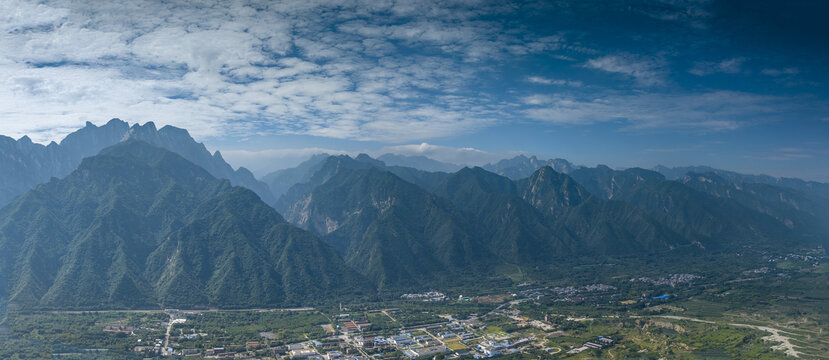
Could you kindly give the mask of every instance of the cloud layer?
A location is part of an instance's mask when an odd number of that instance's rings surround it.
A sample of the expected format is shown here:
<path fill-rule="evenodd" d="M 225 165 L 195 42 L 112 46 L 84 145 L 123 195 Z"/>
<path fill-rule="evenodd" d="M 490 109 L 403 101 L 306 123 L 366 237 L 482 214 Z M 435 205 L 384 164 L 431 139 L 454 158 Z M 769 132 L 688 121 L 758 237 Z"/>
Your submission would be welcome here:
<path fill-rule="evenodd" d="M 531 34 L 506 34 L 502 24 L 480 18 L 507 10 L 482 2 L 444 2 L 440 8 L 429 2 L 338 1 L 220 2 L 207 5 L 182 1 L 136 1 L 114 6 L 95 1 L 48 1 L 43 4 L 19 0 L 9 0 L 2 5 L 0 23 L 0 117 L 24 124 L 4 126 L 4 132 L 16 135 L 29 131 L 38 140 L 50 139 L 82 121 L 100 122 L 115 116 L 138 122 L 151 120 L 190 128 L 196 135 L 206 137 L 257 131 L 394 142 L 446 136 L 489 126 L 500 117 L 503 106 L 469 90 L 469 83 L 476 77 L 476 64 L 510 55 L 537 53 L 557 48 L 559 37 L 536 37 Z"/>

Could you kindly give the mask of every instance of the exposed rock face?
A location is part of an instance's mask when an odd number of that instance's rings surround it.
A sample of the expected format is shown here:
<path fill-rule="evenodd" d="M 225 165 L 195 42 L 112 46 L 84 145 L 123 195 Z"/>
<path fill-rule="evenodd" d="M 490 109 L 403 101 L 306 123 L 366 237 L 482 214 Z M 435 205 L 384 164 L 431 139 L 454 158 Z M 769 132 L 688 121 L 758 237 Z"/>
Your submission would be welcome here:
<path fill-rule="evenodd" d="M 113 119 L 104 126 L 98 127 L 88 121 L 85 127 L 69 135 L 59 143 L 52 142 L 46 146 L 34 143 L 26 136 L 16 140 L 0 135 L 0 170 L 0 202 L 0 206 L 5 205 L 17 196 L 39 184 L 47 181 L 53 177 L 64 177 L 74 170 L 80 163 L 82 159 L 96 154 L 104 148 L 118 143 L 129 129 L 129 124 L 118 119 Z"/>
<path fill-rule="evenodd" d="M 215 177 L 230 180 L 233 185 L 245 187 L 255 192 L 265 202 L 270 205 L 274 205 L 275 199 L 266 184 L 257 180 L 251 172 L 245 168 L 233 169 L 223 158 L 221 153 L 217 151 L 211 155 L 204 144 L 196 142 L 186 130 L 170 126 L 166 126 L 157 130 L 154 123 L 148 122 L 142 126 L 137 124 L 132 126 L 124 136 L 122 140 L 133 139 L 143 141 L 150 144 L 176 153 L 206 170 Z"/>

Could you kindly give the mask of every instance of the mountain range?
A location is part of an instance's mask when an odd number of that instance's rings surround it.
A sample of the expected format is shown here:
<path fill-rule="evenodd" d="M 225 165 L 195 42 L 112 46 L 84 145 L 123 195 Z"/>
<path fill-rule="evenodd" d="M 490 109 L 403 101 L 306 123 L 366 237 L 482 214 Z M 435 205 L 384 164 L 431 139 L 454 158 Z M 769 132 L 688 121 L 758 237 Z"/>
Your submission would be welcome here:
<path fill-rule="evenodd" d="M 99 155 L 84 159 L 77 169 L 63 179 L 54 179 L 33 189 L 0 210 L 0 273 L 10 308 L 73 308 L 196 307 L 201 306 L 246 307 L 297 304 L 337 293 L 338 289 L 360 289 L 364 284 L 360 277 L 347 269 L 334 250 L 309 233 L 286 223 L 279 214 L 248 189 L 231 186 L 229 181 L 216 179 L 205 170 L 174 153 L 136 140 L 129 140 L 103 150 Z"/>
<path fill-rule="evenodd" d="M 523 179 L 528 177 L 537 170 L 543 167 L 548 166 L 559 172 L 566 174 L 581 167 L 572 164 L 566 160 L 562 159 L 556 159 L 542 160 L 534 156 L 519 155 L 513 158 L 501 160 L 495 163 L 487 164 L 481 167 L 486 170 L 509 178 L 515 180 Z"/>
<path fill-rule="evenodd" d="M 365 155 L 316 155 L 294 168 L 270 173 L 259 182 L 245 169 L 232 170 L 218 152 L 211 154 L 182 128 L 157 128 L 151 123 L 131 126 L 116 119 L 101 127 L 90 124 L 60 142 L 43 147 L 27 139 L 0 138 L 0 160 L 15 170 L 2 175 L 7 203 L 0 210 L 0 309 L 81 309 L 170 307 L 250 307 L 299 305 L 341 297 L 364 297 L 473 282 L 505 281 L 517 269 L 532 269 L 540 275 L 554 263 L 578 264 L 606 258 L 718 253 L 747 247 L 780 249 L 827 244 L 829 201 L 818 195 L 825 184 L 762 178 L 719 171 L 687 172 L 676 179 L 654 170 L 575 166 L 564 160 L 521 156 L 480 167 L 464 167 L 454 171 L 427 171 L 441 163 L 415 157 L 381 156 L 388 162 Z M 420 169 L 400 164 L 420 164 Z"/>
<path fill-rule="evenodd" d="M 80 163 L 83 158 L 94 155 L 104 148 L 119 142 L 129 130 L 129 124 L 113 118 L 106 126 L 98 127 L 91 123 L 87 123 L 85 127 L 67 136 L 59 143 L 52 142 L 46 146 L 34 143 L 27 135 L 17 140 L 0 135 L 0 168 L 4 169 L 0 174 L 0 206 L 7 204 L 15 197 L 22 194 L 36 185 L 47 181 L 53 177 L 63 177 L 73 171 Z"/>
<path fill-rule="evenodd" d="M 671 180 L 678 180 L 683 178 L 689 173 L 712 173 L 733 183 L 758 183 L 789 188 L 822 197 L 824 199 L 829 199 L 829 184 L 812 181 L 805 181 L 801 179 L 782 177 L 774 177 L 766 175 L 741 174 L 736 172 L 718 169 L 706 166 L 674 167 L 657 166 L 653 169 L 661 173 Z"/>
<path fill-rule="evenodd" d="M 141 140 L 150 144 L 178 153 L 186 159 L 200 166 L 216 177 L 230 180 L 232 184 L 246 187 L 254 191 L 268 204 L 273 204 L 275 199 L 266 185 L 256 179 L 251 172 L 244 168 L 234 170 L 222 157 L 218 150 L 211 155 L 204 145 L 195 141 L 186 130 L 170 126 L 157 129 L 154 123 L 150 122 L 140 125 L 136 124 L 132 126 L 119 119 L 112 119 L 106 124 L 99 127 L 87 121 L 84 128 L 70 134 L 59 143 L 53 142 L 47 145 L 35 144 L 26 136 L 17 140 L 4 136 L 0 136 L 0 167 L 9 171 L 0 172 L 0 206 L 7 204 L 15 197 L 53 177 L 63 178 L 76 168 L 84 158 L 96 154 L 105 148 L 130 139 Z"/>
<path fill-rule="evenodd" d="M 465 166 L 438 161 L 424 156 L 410 156 L 388 153 L 377 157 L 377 160 L 383 161 L 386 165 L 395 166 L 408 167 L 431 172 L 454 172 L 459 170 Z"/>

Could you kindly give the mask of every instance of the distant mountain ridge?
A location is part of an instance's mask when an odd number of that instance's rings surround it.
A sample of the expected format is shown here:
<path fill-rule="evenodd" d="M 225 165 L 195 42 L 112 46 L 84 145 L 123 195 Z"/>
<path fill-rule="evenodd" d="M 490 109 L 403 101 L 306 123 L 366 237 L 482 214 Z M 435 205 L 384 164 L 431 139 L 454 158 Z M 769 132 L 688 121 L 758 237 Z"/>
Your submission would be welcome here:
<path fill-rule="evenodd" d="M 272 194 L 278 199 L 292 186 L 299 183 L 307 182 L 310 178 L 322 165 L 322 163 L 331 155 L 324 153 L 320 154 L 315 154 L 295 167 L 275 171 L 268 174 L 261 178 L 261 181 L 268 185 Z"/>
<path fill-rule="evenodd" d="M 360 154 L 353 158 L 347 155 L 339 155 L 329 156 L 321 160 L 317 157 L 307 161 L 305 165 L 284 171 L 297 171 L 305 181 L 292 184 L 278 200 L 275 207 L 282 212 L 289 204 L 294 202 L 300 196 L 326 181 L 341 168 L 357 169 L 376 168 L 391 172 L 403 179 L 425 189 L 429 189 L 450 174 L 439 172 L 430 172 L 408 167 L 398 166 L 389 166 L 379 160 L 372 158 L 366 154 Z M 279 185 L 283 186 L 289 182 Z"/>
<path fill-rule="evenodd" d="M 667 250 L 690 243 L 639 210 L 620 202 L 606 201 L 593 196 L 566 174 L 558 173 L 550 167 L 543 167 L 524 180 L 514 181 L 481 168 L 463 169 L 448 179 L 436 189 L 436 193 L 449 199 L 457 206 L 472 215 L 480 232 L 478 236 L 490 238 L 490 243 L 497 244 L 494 251 L 507 255 L 508 261 L 517 262 L 543 263 L 549 259 L 578 254 L 593 255 L 622 254 L 640 251 L 649 252 Z"/>
<path fill-rule="evenodd" d="M 178 153 L 187 159 L 204 168 L 215 177 L 229 179 L 235 185 L 244 186 L 254 191 L 268 204 L 273 204 L 275 199 L 265 184 L 258 181 L 248 169 L 242 168 L 234 171 L 224 160 L 218 151 L 211 155 L 203 144 L 196 142 L 186 130 L 170 126 L 166 126 L 159 130 L 152 121 L 142 125 L 131 125 L 119 119 L 112 119 L 106 124 L 99 127 L 87 121 L 85 127 L 66 136 L 59 144 L 54 142 L 46 146 L 35 144 L 27 137 L 16 140 L 0 135 L 0 167 L 9 171 L 0 172 L 0 206 L 7 204 L 15 197 L 54 177 L 60 178 L 69 174 L 80 164 L 82 159 L 96 154 L 105 148 L 130 139 L 137 139 Z"/>
<path fill-rule="evenodd" d="M 784 221 L 776 221 L 766 209 L 756 206 L 750 206 L 747 199 L 755 195 L 746 195 L 742 202 L 726 197 L 720 196 L 699 186 L 695 186 L 689 182 L 668 180 L 661 174 L 654 171 L 637 168 L 622 170 L 614 170 L 601 165 L 594 168 L 582 168 L 570 174 L 575 180 L 584 185 L 592 193 L 603 198 L 619 200 L 648 212 L 676 231 L 688 237 L 704 242 L 708 239 L 728 239 L 733 242 L 744 242 L 771 243 L 780 238 L 801 237 L 806 228 L 797 227 L 797 233 L 786 230 Z M 787 208 L 790 206 L 782 203 L 775 204 L 765 203 L 775 208 Z M 708 241 L 708 246 L 718 246 L 723 245 L 715 241 Z M 722 186 L 734 186 L 725 180 Z M 798 219 L 807 214 L 798 214 Z M 778 188 L 784 191 L 788 188 Z"/>
<path fill-rule="evenodd" d="M 669 251 L 674 248 L 688 246 L 692 243 L 638 209 L 619 202 L 607 201 L 595 197 L 570 177 L 547 167 L 538 170 L 529 178 L 517 182 L 479 168 L 465 168 L 453 174 L 438 173 L 431 181 L 422 181 L 427 175 L 405 179 L 406 172 L 365 156 L 354 158 L 343 155 L 329 157 L 307 183 L 294 185 L 278 202 L 277 208 L 289 221 L 314 232 L 340 251 L 348 263 L 383 287 L 399 287 L 433 281 L 462 278 L 459 274 L 494 275 L 490 271 L 499 265 L 541 265 L 576 254 L 586 255 L 629 254 L 637 252 Z"/>
<path fill-rule="evenodd" d="M 579 168 L 566 160 L 560 159 L 541 160 L 534 156 L 519 155 L 510 159 L 504 159 L 497 162 L 484 165 L 482 168 L 488 171 L 516 180 L 527 178 L 540 168 L 548 166 L 558 172 L 567 174 Z"/>
<path fill-rule="evenodd" d="M 460 165 L 447 163 L 432 159 L 425 156 L 410 156 L 397 154 L 387 153 L 376 158 L 379 160 L 390 166 L 398 166 L 414 168 L 420 170 L 432 172 L 454 172 L 459 170 L 464 166 Z"/>
<path fill-rule="evenodd" d="M 122 140 L 129 128 L 128 124 L 117 119 L 113 119 L 103 126 L 98 127 L 88 121 L 85 127 L 68 135 L 59 143 L 52 142 L 46 146 L 32 142 L 29 137 L 25 136 L 17 140 L 0 135 L 0 168 L 4 169 L 0 173 L 0 206 L 5 205 L 17 196 L 39 184 L 47 181 L 53 177 L 62 177 L 67 175 L 77 167 L 83 158 L 94 155 L 104 148 L 117 143 Z"/>
<path fill-rule="evenodd" d="M 480 168 L 465 168 L 453 174 L 418 172 L 413 176 L 402 167 L 390 167 L 365 155 L 354 158 L 343 155 L 328 157 L 307 183 L 298 184 L 282 197 L 277 207 L 288 220 L 325 236 L 340 231 L 345 214 L 365 214 L 367 210 L 357 205 L 350 210 L 337 210 L 343 200 L 333 200 L 341 196 L 352 196 L 363 187 L 355 185 L 366 180 L 356 174 L 369 174 L 362 170 L 375 169 L 374 176 L 387 172 L 396 175 L 398 180 L 410 183 L 450 201 L 466 219 L 455 222 L 473 224 L 473 229 L 464 230 L 466 235 L 481 239 L 493 257 L 509 262 L 529 263 L 576 252 L 599 254 L 635 251 L 656 251 L 686 247 L 718 248 L 739 246 L 755 241 L 768 247 L 778 238 L 787 238 L 796 243 L 808 235 L 807 229 L 817 228 L 815 218 L 825 206 L 798 198 L 798 204 L 816 209 L 811 213 L 790 209 L 796 207 L 767 201 L 761 206 L 749 206 L 748 200 L 722 198 L 679 182 L 668 180 L 658 172 L 642 169 L 613 170 L 605 166 L 573 169 L 569 176 L 546 166 L 523 179 L 515 181 Z M 787 215 L 803 226 L 787 227 L 780 214 Z M 343 236 L 329 236 L 326 241 L 351 241 Z M 337 183 L 337 191 L 320 191 L 330 187 Z"/>
<path fill-rule="evenodd" d="M 613 199 L 623 192 L 641 183 L 665 180 L 664 176 L 656 172 L 637 168 L 633 168 L 622 170 L 614 170 L 605 165 L 599 165 L 594 168 L 589 168 L 583 167 L 571 172 L 570 175 L 578 182 L 584 186 L 592 193 L 606 199 Z"/>
<path fill-rule="evenodd" d="M 657 166 L 653 171 L 637 168 L 624 169 L 619 171 L 635 172 L 651 180 L 660 177 L 664 180 L 679 180 L 689 172 L 713 172 L 733 183 L 759 183 L 785 187 L 820 196 L 825 199 L 829 198 L 829 184 L 790 178 L 778 178 L 762 175 L 748 175 L 701 166 L 697 167 L 668 168 L 663 166 Z M 437 172 L 446 172 L 454 165 L 444 163 L 422 156 L 406 156 L 394 154 L 385 154 L 376 159 L 371 160 L 382 161 L 386 169 L 391 170 L 407 180 L 429 188 L 442 178 Z M 535 156 L 520 155 L 515 157 L 484 165 L 482 169 L 516 180 L 527 178 L 542 167 L 549 166 L 558 172 L 578 176 L 577 171 L 586 167 L 574 165 L 563 159 L 540 160 Z M 294 168 L 280 170 L 272 173 L 262 179 L 269 185 L 277 198 L 285 193 L 291 186 L 305 182 L 322 166 L 327 154 L 316 155 Z M 582 177 L 578 182 L 603 198 L 612 198 L 614 186 L 618 188 L 621 184 L 607 183 L 607 188 L 600 191 L 596 186 L 605 186 Z M 596 166 L 611 178 L 616 170 L 604 165 Z M 627 180 L 624 176 L 621 180 Z"/>
<path fill-rule="evenodd" d="M 829 225 L 826 221 L 829 217 L 829 202 L 806 192 L 783 186 L 770 185 L 765 183 L 735 183 L 713 172 L 703 173 L 690 172 L 678 181 L 694 189 L 712 196 L 718 199 L 725 199 L 737 203 L 746 208 L 772 217 L 781 224 L 789 228 L 814 236 L 829 232 Z"/>
<path fill-rule="evenodd" d="M 813 181 L 807 181 L 795 178 L 779 177 L 775 177 L 767 175 L 757 175 L 743 174 L 732 171 L 717 169 L 707 166 L 667 167 L 660 165 L 654 167 L 654 171 L 661 173 L 667 178 L 671 180 L 680 180 L 689 173 L 713 173 L 733 183 L 755 183 L 782 186 L 820 196 L 825 199 L 829 199 L 829 183 L 825 183 Z"/>

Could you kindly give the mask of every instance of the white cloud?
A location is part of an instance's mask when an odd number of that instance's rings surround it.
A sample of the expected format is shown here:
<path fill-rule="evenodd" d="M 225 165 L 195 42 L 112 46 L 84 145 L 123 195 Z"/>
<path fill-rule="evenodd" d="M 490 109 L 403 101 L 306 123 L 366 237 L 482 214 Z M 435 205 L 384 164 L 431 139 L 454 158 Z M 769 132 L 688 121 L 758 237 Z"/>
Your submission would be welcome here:
<path fill-rule="evenodd" d="M 34 141 L 43 142 L 58 140 L 87 121 L 100 123 L 116 116 L 132 122 L 154 121 L 161 125 L 170 124 L 190 129 L 197 137 L 208 137 L 228 133 L 233 125 L 223 120 L 234 116 L 228 107 L 220 107 L 225 104 L 214 99 L 172 99 L 157 95 L 160 93 L 177 93 L 176 87 L 182 84 L 166 81 L 130 80 L 122 78 L 117 69 L 97 69 L 81 67 L 62 67 L 30 68 L 19 65 L 0 67 L 0 116 L 3 120 L 2 129 L 5 134 L 15 136 L 30 134 Z"/>
<path fill-rule="evenodd" d="M 54 7 L 23 0 L 5 0 L 0 3 L 0 31 L 4 33 L 24 31 L 43 26 L 51 26 L 65 19 L 69 15 L 69 10 L 59 7 Z"/>
<path fill-rule="evenodd" d="M 220 30 L 210 30 L 188 31 L 182 28 L 161 28 L 157 30 L 139 37 L 132 42 L 130 49 L 132 53 L 148 63 L 167 65 L 186 64 L 188 68 L 197 71 L 211 71 L 215 72 L 237 68 L 249 65 L 253 63 L 263 63 L 267 61 L 264 55 L 259 48 L 263 45 L 261 40 L 248 33 L 238 31 Z"/>
<path fill-rule="evenodd" d="M 630 54 L 617 54 L 615 55 L 608 55 L 588 60 L 585 64 L 585 67 L 624 75 L 633 79 L 642 86 L 651 86 L 660 85 L 665 82 L 665 76 L 667 72 L 664 60 L 654 57 L 648 57 Z"/>
<path fill-rule="evenodd" d="M 76 62 L 97 61 L 101 58 L 123 56 L 128 50 L 119 33 L 100 31 L 73 27 L 66 25 L 60 27 L 49 33 L 33 33 L 23 39 L 18 38 L 19 44 L 7 44 L 3 47 L 9 47 L 16 51 L 6 54 L 13 58 L 17 56 L 16 60 L 34 62 L 59 62 L 63 61 Z"/>
<path fill-rule="evenodd" d="M 403 3 L 368 1 L 341 2 L 300 0 L 263 4 L 247 1 L 210 3 L 139 1 L 115 4 L 88 0 L 71 1 L 48 0 L 38 4 L 27 1 L 8 1 L 0 3 L 0 115 L 18 122 L 14 126 L 3 124 L 2 132 L 9 134 L 33 133 L 40 141 L 57 140 L 69 130 L 88 121 L 98 122 L 116 116 L 132 122 L 152 121 L 186 127 L 200 137 L 222 136 L 250 130 L 317 135 L 337 138 L 377 140 L 394 143 L 453 135 L 491 125 L 503 106 L 467 89 L 479 70 L 465 62 L 502 56 L 516 46 L 527 46 L 525 53 L 544 51 L 555 46 L 561 37 L 541 38 L 502 34 L 503 24 L 478 19 L 502 10 L 485 3 L 446 2 L 437 7 L 431 2 Z M 397 43 L 433 47 L 429 55 L 397 53 Z"/>
<path fill-rule="evenodd" d="M 585 99 L 568 93 L 520 97 L 520 92 L 479 87 L 498 72 L 496 66 L 532 53 L 572 61 L 590 55 L 584 67 L 625 76 L 645 87 L 666 84 L 667 68 L 664 59 L 624 53 L 600 56 L 585 44 L 567 42 L 564 35 L 537 35 L 500 19 L 516 10 L 508 4 L 481 1 L 423 1 L 318 0 L 205 2 L 143 0 L 120 2 L 46 0 L 38 1 L 0 0 L 0 120 L 0 132 L 17 137 L 30 133 L 36 142 L 54 141 L 88 121 L 100 123 L 115 116 L 133 122 L 153 121 L 187 128 L 198 138 L 244 135 L 251 132 L 312 135 L 351 140 L 373 140 L 388 144 L 404 144 L 469 133 L 509 121 L 531 119 L 562 124 L 590 124 L 607 121 L 621 121 L 629 128 L 737 128 L 752 114 L 764 116 L 762 97 L 720 92 L 713 95 L 734 95 L 745 109 L 699 94 L 673 95 L 619 95 Z M 566 87 L 573 92 L 583 83 L 549 76 L 520 76 L 516 79 L 536 84 Z M 692 18 L 705 16 L 692 4 L 679 1 L 667 5 L 671 10 L 688 9 Z M 721 71 L 731 71 L 740 64 L 719 63 Z M 766 75 L 787 74 L 791 71 L 767 69 Z"/>
<path fill-rule="evenodd" d="M 534 84 L 551 85 L 579 87 L 583 85 L 581 81 L 564 80 L 560 79 L 554 79 L 538 76 L 531 76 L 527 78 L 527 82 L 534 83 Z"/>

